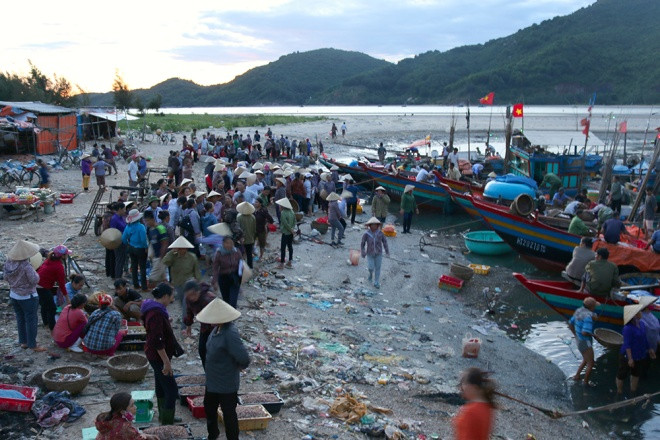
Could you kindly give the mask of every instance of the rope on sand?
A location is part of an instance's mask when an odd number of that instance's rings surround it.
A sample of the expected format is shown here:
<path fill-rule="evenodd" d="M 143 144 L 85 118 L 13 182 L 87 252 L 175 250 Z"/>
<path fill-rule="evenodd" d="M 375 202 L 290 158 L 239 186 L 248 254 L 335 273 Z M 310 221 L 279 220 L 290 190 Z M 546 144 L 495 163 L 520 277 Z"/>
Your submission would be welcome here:
<path fill-rule="evenodd" d="M 645 394 L 631 399 L 602 406 L 583 410 L 564 413 L 555 410 L 551 410 L 539 407 L 520 400 L 501 392 L 495 392 L 496 395 L 506 398 L 526 406 L 528 406 L 538 410 L 547 416 L 553 419 L 558 419 L 566 417 L 585 414 L 595 412 L 612 410 L 637 404 L 638 402 L 645 401 L 644 406 L 648 405 L 653 397 L 660 396 L 660 392 L 656 392 L 651 394 Z"/>

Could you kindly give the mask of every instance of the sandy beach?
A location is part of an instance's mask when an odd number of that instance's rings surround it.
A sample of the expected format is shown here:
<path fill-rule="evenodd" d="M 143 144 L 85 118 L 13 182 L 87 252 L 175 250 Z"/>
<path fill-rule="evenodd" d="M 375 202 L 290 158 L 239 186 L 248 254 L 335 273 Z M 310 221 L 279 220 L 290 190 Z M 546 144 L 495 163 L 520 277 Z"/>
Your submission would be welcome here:
<path fill-rule="evenodd" d="M 294 246 L 294 269 L 278 271 L 279 233 L 269 234 L 269 247 L 264 259 L 256 263 L 255 278 L 242 288 L 239 308 L 243 314 L 237 324 L 252 357 L 252 365 L 242 373 L 241 392 L 278 390 L 286 404 L 266 430 L 241 434 L 246 439 L 358 439 L 385 429 L 395 439 L 452 438 L 451 420 L 461 403 L 456 397 L 458 380 L 462 370 L 473 365 L 492 372 L 502 392 L 537 406 L 566 413 L 572 410 L 563 373 L 553 364 L 507 336 L 489 317 L 482 289 L 499 285 L 504 294 L 515 281 L 507 269 L 494 267 L 489 275 L 475 275 L 458 294 L 438 289 L 437 278 L 448 273 L 450 262 L 466 263 L 459 227 L 435 231 L 433 239 L 447 247 L 421 253 L 419 238 L 431 232 L 418 230 L 413 219 L 413 233 L 389 239 L 391 257 L 384 260 L 380 291 L 367 283 L 366 261 L 354 267 L 347 262 L 350 249 L 358 249 L 364 227 L 358 224 L 347 230 L 344 249 L 303 239 Z M 8 303 L 7 283 L 0 282 L 0 311 L 6 322 L 0 329 L 0 383 L 40 384 L 40 374 L 48 368 L 81 363 L 94 371 L 89 385 L 75 400 L 88 411 L 80 420 L 40 431 L 33 417 L 0 412 L 0 432 L 7 438 L 81 438 L 81 428 L 92 427 L 97 414 L 108 409 L 109 398 L 114 392 L 154 389 L 151 369 L 143 382 L 132 384 L 114 382 L 108 374 L 104 359 L 57 349 L 43 326 L 39 327 L 38 342 L 49 349 L 47 353 L 32 353 L 18 348 L 13 311 Z M 5 254 L 17 239 L 25 239 L 49 248 L 67 241 L 90 284 L 87 294 L 100 290 L 111 291 L 111 280 L 104 276 L 104 251 L 91 229 L 84 237 L 77 234 L 97 189 L 94 182 L 89 193 L 79 193 L 71 205 L 57 205 L 55 214 L 40 217 L 44 221 L 8 221 L 4 212 L 0 216 L 0 253 Z M 553 420 L 537 410 L 500 398 L 494 438 L 523 440 L 529 432 L 538 440 L 556 438 L 602 439 L 605 433 L 594 431 L 577 416 Z M 432 118 L 383 117 L 348 117 L 348 142 L 364 145 L 376 142 L 404 143 L 425 136 Z M 347 424 L 329 415 L 329 407 L 342 392 L 350 392 L 366 403 L 391 410 L 384 414 L 376 414 L 372 424 Z M 332 144 L 327 138 L 331 120 L 271 127 L 274 135 L 324 140 L 326 154 L 339 157 L 353 154 L 350 147 Z M 177 335 L 187 354 L 172 361 L 176 375 L 203 372 L 197 353 L 197 323 L 192 339 Z M 81 192 L 81 170 L 52 171 L 53 188 L 60 192 Z M 152 158 L 150 167 L 165 167 L 169 147 L 146 143 L 139 148 Z M 468 333 L 482 339 L 481 351 L 477 359 L 462 358 L 462 340 Z M 199 438 L 206 435 L 205 420 L 193 418 L 187 408 L 177 406 L 177 413 Z M 127 164 L 119 160 L 119 175 L 107 177 L 107 185 L 127 185 Z M 244 127 L 239 133 L 265 132 L 267 127 Z M 201 180 L 204 163 L 195 164 L 195 178 Z M 170 305 L 170 315 L 180 317 L 180 306 Z M 300 230 L 310 233 L 310 217 Z M 369 206 L 357 221 L 368 220 Z M 397 224 L 401 219 L 391 214 L 387 221 Z M 320 238 L 329 242 L 329 233 Z"/>

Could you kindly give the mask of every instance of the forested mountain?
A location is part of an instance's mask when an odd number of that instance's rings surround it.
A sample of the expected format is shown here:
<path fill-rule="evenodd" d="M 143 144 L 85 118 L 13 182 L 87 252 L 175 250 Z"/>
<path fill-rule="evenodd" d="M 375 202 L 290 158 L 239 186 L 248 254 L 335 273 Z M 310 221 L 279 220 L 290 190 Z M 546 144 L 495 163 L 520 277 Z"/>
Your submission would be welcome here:
<path fill-rule="evenodd" d="M 282 105 L 301 105 L 310 103 L 310 99 L 321 94 L 329 88 L 341 85 L 344 80 L 363 72 L 373 71 L 391 64 L 361 53 L 332 49 L 319 49 L 306 52 L 297 52 L 283 56 L 269 64 L 251 69 L 228 83 L 209 86 L 200 86 L 191 81 L 175 78 L 169 79 L 150 88 L 134 90 L 134 95 L 146 103 L 157 94 L 162 95 L 162 107 L 195 106 L 249 106 Z M 89 94 L 91 105 L 112 105 L 112 92 L 100 94 Z"/>
<path fill-rule="evenodd" d="M 431 51 L 386 67 L 375 73 L 363 74 L 344 81 L 342 85 L 327 92 L 319 101 L 325 104 L 352 104 L 453 103 L 476 99 L 491 91 L 496 91 L 495 104 L 523 100 L 537 104 L 564 104 L 587 101 L 594 91 L 598 93 L 598 102 L 602 104 L 647 104 L 660 102 L 660 65 L 657 61 L 660 50 L 660 26 L 656 23 L 660 12 L 660 0 L 600 0 L 567 16 L 554 18 L 521 30 L 510 36 L 490 41 L 484 44 L 460 47 L 445 52 Z"/>
<path fill-rule="evenodd" d="M 332 104 L 336 105 L 365 104 L 447 104 L 473 102 L 491 91 L 496 92 L 495 103 L 502 104 L 517 101 L 539 104 L 566 104 L 587 102 L 593 93 L 597 91 L 599 104 L 660 104 L 660 65 L 657 61 L 660 50 L 660 27 L 656 22 L 660 14 L 660 0 L 599 0 L 592 5 L 567 16 L 554 18 L 518 31 L 510 36 L 493 40 L 483 44 L 459 47 L 445 52 L 432 51 L 392 64 L 360 53 L 329 49 L 290 54 L 266 65 L 255 68 L 225 84 L 204 86 L 180 79 L 170 79 L 147 90 L 135 90 L 145 104 L 156 94 L 162 95 L 162 106 L 238 106 Z M 112 105 L 112 94 L 90 94 L 91 104 Z"/>

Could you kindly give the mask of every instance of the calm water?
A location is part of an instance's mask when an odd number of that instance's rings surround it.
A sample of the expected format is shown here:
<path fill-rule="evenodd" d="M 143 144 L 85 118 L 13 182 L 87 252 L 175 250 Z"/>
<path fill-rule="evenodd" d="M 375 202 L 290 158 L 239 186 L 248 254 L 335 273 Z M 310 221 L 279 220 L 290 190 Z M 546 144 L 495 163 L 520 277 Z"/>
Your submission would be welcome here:
<path fill-rule="evenodd" d="M 492 318 L 513 338 L 521 341 L 525 346 L 543 356 L 560 368 L 566 376 L 566 391 L 570 394 L 576 411 L 615 402 L 615 377 L 618 365 L 618 353 L 605 349 L 594 340 L 596 363 L 591 378 L 596 387 L 587 388 L 570 380 L 581 360 L 574 338 L 562 317 L 549 308 L 516 282 L 500 288 L 509 290 L 506 303 L 499 304 Z M 640 405 L 611 412 L 599 412 L 588 415 L 584 418 L 589 424 L 609 433 L 609 438 L 631 439 L 660 439 L 660 399 L 656 398 L 654 403 L 644 408 Z M 490 257 L 468 254 L 467 258 L 472 263 L 503 267 L 513 271 L 521 272 L 532 278 L 552 279 L 551 274 L 538 270 L 515 252 L 498 257 Z M 418 227 L 435 230 L 470 221 L 470 217 L 459 211 L 452 215 L 422 214 L 414 222 Z M 660 390 L 660 362 L 656 361 L 649 371 L 648 376 L 640 381 L 639 392 L 650 393 Z M 484 229 L 478 223 L 457 228 L 455 232 L 469 226 L 473 230 Z"/>

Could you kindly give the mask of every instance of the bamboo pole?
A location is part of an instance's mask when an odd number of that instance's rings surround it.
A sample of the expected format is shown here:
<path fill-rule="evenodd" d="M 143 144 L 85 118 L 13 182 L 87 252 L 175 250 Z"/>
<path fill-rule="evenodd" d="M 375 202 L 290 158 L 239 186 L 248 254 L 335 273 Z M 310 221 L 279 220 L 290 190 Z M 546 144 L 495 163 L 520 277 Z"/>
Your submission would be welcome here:
<path fill-rule="evenodd" d="M 637 196 L 633 205 L 632 210 L 628 218 L 629 221 L 634 221 L 636 217 L 638 209 L 640 205 L 645 193 L 645 189 L 649 179 L 651 172 L 650 164 L 642 182 L 638 188 Z M 656 139 L 654 147 L 654 151 L 653 158 L 651 163 L 655 165 L 656 162 L 660 156 L 660 145 Z M 642 168 L 640 167 L 640 173 Z"/>

